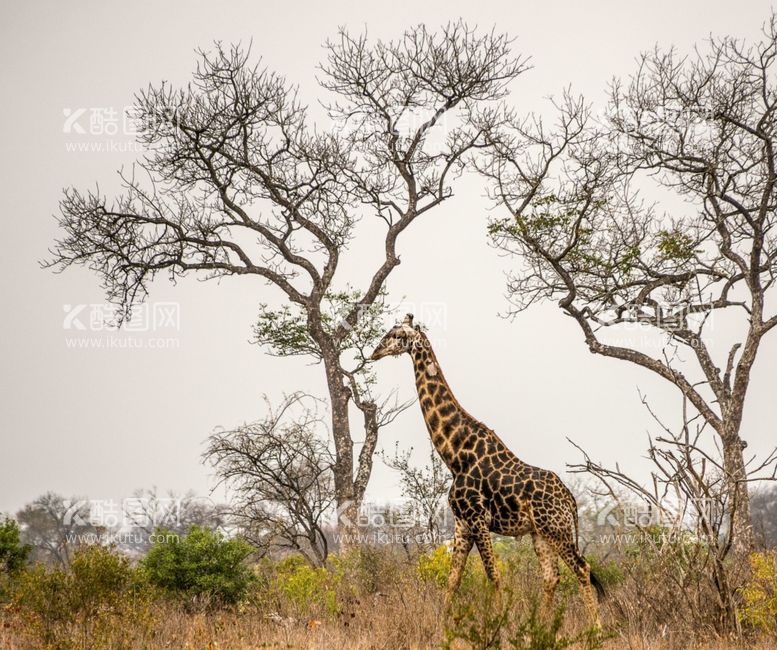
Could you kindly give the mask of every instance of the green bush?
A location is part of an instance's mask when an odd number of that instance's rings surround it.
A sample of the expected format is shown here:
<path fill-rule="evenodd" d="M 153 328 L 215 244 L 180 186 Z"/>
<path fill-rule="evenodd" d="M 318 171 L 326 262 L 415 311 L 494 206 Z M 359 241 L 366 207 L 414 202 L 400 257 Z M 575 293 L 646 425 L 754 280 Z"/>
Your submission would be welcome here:
<path fill-rule="evenodd" d="M 604 641 L 613 635 L 593 626 L 571 636 L 561 633 L 565 612 L 563 607 L 556 608 L 548 619 L 541 617 L 536 599 L 531 599 L 527 612 L 516 612 L 516 596 L 508 587 L 499 592 L 482 578 L 477 581 L 479 597 L 459 604 L 452 613 L 450 624 L 446 626 L 443 647 L 448 649 L 460 646 L 462 640 L 468 647 L 478 650 L 509 648 L 517 650 L 564 650 L 573 646 L 586 650 L 594 650 L 602 647 Z"/>
<path fill-rule="evenodd" d="M 71 600 L 70 577 L 66 571 L 58 568 L 50 569 L 45 564 L 37 563 L 17 578 L 12 584 L 14 605 L 17 607 L 28 633 L 35 638 L 54 647 L 67 647 L 63 640 L 67 638 L 69 622 L 77 619 L 80 612 L 75 611 L 75 603 Z"/>
<path fill-rule="evenodd" d="M 170 592 L 208 603 L 233 604 L 245 599 L 256 577 L 245 560 L 253 553 L 253 548 L 245 541 L 239 538 L 228 539 L 218 532 L 194 525 L 184 537 L 163 531 L 157 531 L 155 541 L 142 563 L 150 582 Z"/>
<path fill-rule="evenodd" d="M 5 518 L 0 525 L 0 573 L 14 574 L 24 567 L 31 551 L 31 545 L 21 544 L 20 535 L 20 531 L 17 523 L 13 519 Z"/>
<path fill-rule="evenodd" d="M 595 576 L 603 586 L 606 591 L 622 583 L 625 578 L 624 572 L 621 566 L 616 562 L 611 560 L 609 561 L 603 560 L 595 556 L 588 556 L 587 559 Z"/>
<path fill-rule="evenodd" d="M 536 571 L 538 566 L 533 552 L 530 547 L 514 540 L 507 540 L 503 538 L 496 538 L 494 549 L 497 556 L 497 567 L 502 576 L 513 576 L 519 572 L 527 570 Z M 451 552 L 446 546 L 442 545 L 431 551 L 420 555 L 417 561 L 417 571 L 420 578 L 425 581 L 434 583 L 441 587 L 447 587 L 452 558 Z M 484 577 L 485 573 L 483 565 L 478 554 L 473 552 L 468 557 L 461 583 L 461 590 L 465 592 L 474 587 L 475 581 Z"/>
<path fill-rule="evenodd" d="M 9 599 L 10 595 L 12 578 L 22 570 L 26 565 L 28 557 L 31 551 L 31 546 L 21 543 L 20 536 L 20 531 L 16 522 L 9 518 L 5 518 L 0 525 L 0 603 Z"/>
<path fill-rule="evenodd" d="M 590 566 L 592 574 L 597 578 L 607 592 L 622 582 L 625 578 L 623 570 L 618 563 L 611 561 L 605 561 L 593 556 L 585 556 Z M 560 573 L 560 580 L 557 593 L 563 598 L 567 598 L 578 594 L 579 588 L 579 580 L 563 561 L 559 561 Z"/>
<path fill-rule="evenodd" d="M 37 564 L 17 575 L 12 583 L 14 604 L 25 623 L 26 631 L 42 645 L 58 648 L 84 648 L 104 646 L 121 647 L 130 642 L 130 635 L 119 635 L 118 630 L 125 628 L 141 633 L 149 629 L 152 621 L 151 598 L 142 574 L 132 567 L 126 557 L 119 555 L 104 547 L 90 546 L 76 552 L 69 570 L 49 568 L 42 564 Z"/>
<path fill-rule="evenodd" d="M 312 567 L 300 556 L 291 556 L 280 561 L 276 564 L 270 586 L 271 590 L 278 595 L 280 600 L 290 604 L 295 614 L 311 613 L 335 615 L 341 612 L 338 597 L 338 590 L 343 580 L 343 569 L 337 561 L 333 561 L 331 568 L 319 567 Z"/>
<path fill-rule="evenodd" d="M 433 550 L 419 556 L 417 563 L 417 569 L 419 577 L 425 581 L 434 583 L 441 587 L 445 587 L 448 581 L 448 577 L 451 567 L 451 554 L 445 546 L 440 546 Z"/>
<path fill-rule="evenodd" d="M 749 582 L 740 589 L 743 603 L 739 614 L 742 622 L 756 630 L 772 636 L 777 636 L 777 551 L 767 551 L 759 553 L 753 553 L 750 557 L 751 576 Z"/>
<path fill-rule="evenodd" d="M 375 594 L 394 589 L 401 579 L 403 568 L 403 557 L 388 547 L 379 547 L 364 545 L 334 558 L 330 561 L 330 567 L 343 573 L 345 578 L 354 591 L 358 591 L 364 594 Z"/>

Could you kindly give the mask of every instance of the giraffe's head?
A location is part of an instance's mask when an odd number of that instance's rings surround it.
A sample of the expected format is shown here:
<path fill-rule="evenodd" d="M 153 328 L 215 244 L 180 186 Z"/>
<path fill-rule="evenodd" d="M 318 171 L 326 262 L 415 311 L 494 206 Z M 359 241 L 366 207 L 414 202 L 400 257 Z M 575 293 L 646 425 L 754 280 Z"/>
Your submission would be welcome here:
<path fill-rule="evenodd" d="M 396 325 L 389 330 L 381 340 L 370 358 L 374 361 L 387 356 L 397 356 L 410 350 L 413 346 L 421 337 L 420 330 L 413 326 L 413 314 L 407 314 L 403 322 Z"/>

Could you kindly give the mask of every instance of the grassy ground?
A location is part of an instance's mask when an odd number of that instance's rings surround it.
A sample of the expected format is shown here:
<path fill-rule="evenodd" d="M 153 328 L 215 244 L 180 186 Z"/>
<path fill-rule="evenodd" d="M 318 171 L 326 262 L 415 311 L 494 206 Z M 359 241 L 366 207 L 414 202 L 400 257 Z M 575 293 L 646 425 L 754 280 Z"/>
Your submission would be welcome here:
<path fill-rule="evenodd" d="M 396 552 L 367 550 L 334 560 L 328 569 L 313 569 L 294 559 L 256 565 L 258 579 L 249 597 L 233 606 L 217 606 L 199 599 L 174 597 L 139 583 L 118 596 L 91 597 L 100 587 L 88 589 L 86 597 L 62 609 L 49 585 L 31 581 L 30 594 L 8 600 L 0 612 L 0 650 L 25 650 L 29 648 L 190 648 L 194 649 L 303 648 L 473 648 L 502 647 L 545 649 L 565 648 L 626 648 L 658 650 L 680 648 L 728 649 L 750 647 L 757 649 L 774 648 L 773 628 L 746 628 L 736 639 L 719 633 L 704 589 L 696 590 L 697 602 L 688 602 L 688 595 L 668 585 L 658 566 L 652 574 L 644 569 L 645 557 L 597 567 L 610 593 L 600 605 L 605 632 L 600 638 L 590 635 L 589 623 L 570 575 L 564 575 L 559 589 L 557 627 L 537 621 L 535 605 L 540 591 L 538 567 L 525 546 L 500 552 L 504 581 L 501 597 L 495 599 L 474 555 L 451 617 L 446 619 L 442 612 L 447 556 L 442 550 L 411 559 Z"/>

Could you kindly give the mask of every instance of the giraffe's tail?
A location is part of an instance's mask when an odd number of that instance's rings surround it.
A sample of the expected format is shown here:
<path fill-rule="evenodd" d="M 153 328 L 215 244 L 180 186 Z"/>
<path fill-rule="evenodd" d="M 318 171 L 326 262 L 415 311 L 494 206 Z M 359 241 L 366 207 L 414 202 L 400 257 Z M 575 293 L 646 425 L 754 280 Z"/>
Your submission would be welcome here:
<path fill-rule="evenodd" d="M 576 500 L 573 494 L 569 492 L 572 502 L 573 521 L 574 525 L 575 539 L 575 548 L 585 564 L 585 560 L 579 550 L 579 514 Z M 591 585 L 596 591 L 598 600 L 602 600 L 606 595 L 605 588 L 589 567 L 589 578 Z"/>
<path fill-rule="evenodd" d="M 575 540 L 575 545 L 579 550 L 579 514 L 577 508 L 576 502 L 573 496 L 574 510 L 573 508 L 574 518 Z"/>
<path fill-rule="evenodd" d="M 597 594 L 598 600 L 601 600 L 605 598 L 606 594 L 605 590 L 602 584 L 591 570 L 589 573 L 591 585 L 593 586 Z"/>

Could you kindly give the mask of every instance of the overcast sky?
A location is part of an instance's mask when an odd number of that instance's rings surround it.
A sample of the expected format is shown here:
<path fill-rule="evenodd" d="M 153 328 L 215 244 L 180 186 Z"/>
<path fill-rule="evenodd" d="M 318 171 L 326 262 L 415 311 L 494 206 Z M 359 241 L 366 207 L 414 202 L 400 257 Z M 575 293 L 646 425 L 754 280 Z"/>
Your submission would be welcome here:
<path fill-rule="evenodd" d="M 269 287 L 245 277 L 214 282 L 155 283 L 148 316 L 157 319 L 157 330 L 126 333 L 138 348 L 106 349 L 116 335 L 97 330 L 91 319 L 104 301 L 97 277 L 79 268 L 57 276 L 38 267 L 58 232 L 53 215 L 64 186 L 115 188 L 115 170 L 136 158 L 120 117 L 136 90 L 150 82 L 186 83 L 194 63 L 194 49 L 216 41 L 253 41 L 253 54 L 300 86 L 302 98 L 318 99 L 314 64 L 321 60 L 321 43 L 342 25 L 388 39 L 399 35 L 405 27 L 423 21 L 430 29 L 457 18 L 515 35 L 517 50 L 531 56 L 534 68 L 514 82 L 511 101 L 522 111 L 542 106 L 542 98 L 568 85 L 597 102 L 611 76 L 628 74 L 639 51 L 658 43 L 686 48 L 713 32 L 756 38 L 770 2 L 697 1 L 636 3 L 613 2 L 394 2 L 341 2 L 149 3 L 73 2 L 4 2 L 0 11 L 1 157 L 3 246 L 0 262 L 2 389 L 0 396 L 0 512 L 12 512 L 47 490 L 99 499 L 121 498 L 136 488 L 153 486 L 207 494 L 213 482 L 199 460 L 204 441 L 215 427 L 235 425 L 262 416 L 262 393 L 276 400 L 282 393 L 304 388 L 324 396 L 322 369 L 299 360 L 271 358 L 249 341 L 258 303 L 275 298 Z M 589 354 L 577 329 L 552 305 L 533 308 L 511 321 L 498 317 L 505 309 L 503 273 L 510 263 L 488 247 L 485 230 L 488 214 L 479 183 L 468 179 L 456 187 L 456 197 L 415 223 L 399 242 L 402 263 L 391 276 L 389 291 L 429 317 L 430 334 L 451 387 L 466 409 L 493 428 L 524 461 L 561 472 L 580 457 L 565 439 L 570 436 L 604 461 L 642 472 L 649 420 L 636 394 L 639 386 L 666 415 L 676 414 L 679 401 L 673 391 L 638 368 Z M 742 434 L 754 451 L 775 442 L 774 372 L 777 344 L 774 337 L 762 347 L 750 392 Z M 383 432 L 381 447 L 426 447 L 426 430 L 416 405 Z M 380 386 L 412 398 L 414 391 L 410 361 L 387 359 L 378 368 Z M 396 478 L 377 461 L 369 493 L 376 499 L 396 496 Z M 359 285 L 361 271 L 374 268 L 374 260 L 360 259 L 348 264 L 348 278 Z M 86 338 L 104 341 L 91 348 L 72 343 Z"/>

